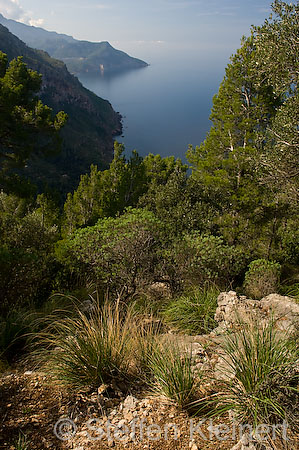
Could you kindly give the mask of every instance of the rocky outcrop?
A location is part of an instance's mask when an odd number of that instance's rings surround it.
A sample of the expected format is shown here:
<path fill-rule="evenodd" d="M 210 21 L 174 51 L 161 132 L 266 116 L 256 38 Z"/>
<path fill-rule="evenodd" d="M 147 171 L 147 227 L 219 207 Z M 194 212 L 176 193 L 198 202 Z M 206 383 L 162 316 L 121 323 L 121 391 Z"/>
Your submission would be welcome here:
<path fill-rule="evenodd" d="M 220 334 L 229 329 L 233 329 L 236 324 L 240 322 L 247 322 L 252 319 L 262 326 L 269 322 L 272 318 L 277 328 L 282 331 L 294 332 L 299 327 L 299 305 L 291 298 L 277 294 L 271 294 L 260 300 L 255 300 L 249 299 L 244 296 L 238 296 L 235 291 L 221 293 L 218 298 L 218 305 L 214 319 L 220 324 L 213 332 L 215 334 Z"/>

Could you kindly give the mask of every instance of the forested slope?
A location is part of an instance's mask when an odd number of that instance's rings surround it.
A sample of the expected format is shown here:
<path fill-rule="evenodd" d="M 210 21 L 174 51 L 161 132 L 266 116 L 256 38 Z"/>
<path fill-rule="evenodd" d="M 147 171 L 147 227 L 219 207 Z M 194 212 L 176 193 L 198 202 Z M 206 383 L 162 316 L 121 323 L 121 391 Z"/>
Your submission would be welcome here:
<path fill-rule="evenodd" d="M 39 184 L 46 183 L 64 193 L 72 189 L 77 184 L 80 174 L 88 171 L 91 164 L 96 164 L 100 167 L 107 167 L 113 156 L 113 137 L 121 132 L 120 116 L 113 109 L 109 102 L 100 98 L 82 86 L 78 79 L 69 73 L 63 62 L 53 59 L 45 52 L 29 48 L 21 41 L 9 32 L 7 28 L 0 25 L 0 50 L 7 54 L 10 60 L 19 56 L 23 56 L 23 61 L 32 69 L 42 74 L 43 80 L 40 96 L 41 100 L 52 108 L 55 113 L 63 109 L 68 115 L 68 121 L 61 133 L 63 140 L 62 153 L 53 159 L 35 159 L 30 161 L 23 175 L 28 175 L 34 182 Z"/>

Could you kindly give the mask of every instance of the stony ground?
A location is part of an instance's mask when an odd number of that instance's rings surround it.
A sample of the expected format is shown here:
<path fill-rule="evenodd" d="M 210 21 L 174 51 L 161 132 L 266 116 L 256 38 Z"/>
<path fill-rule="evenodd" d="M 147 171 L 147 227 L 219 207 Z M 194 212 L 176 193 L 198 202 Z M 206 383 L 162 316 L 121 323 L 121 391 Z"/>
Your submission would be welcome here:
<path fill-rule="evenodd" d="M 27 436 L 28 450 L 65 449 L 88 450 L 113 448 L 130 450 L 149 449 L 208 449 L 230 449 L 235 442 L 231 439 L 222 442 L 216 438 L 216 431 L 208 420 L 200 426 L 200 419 L 193 419 L 163 398 L 153 396 L 137 388 L 135 392 L 124 394 L 113 388 L 104 386 L 97 392 L 86 392 L 73 395 L 62 388 L 53 385 L 45 375 L 30 371 L 23 373 L 12 373 L 3 376 L 0 381 L 0 449 L 18 449 L 16 444 L 19 436 Z M 229 425 L 228 417 L 220 422 Z M 71 419 L 71 429 L 66 419 Z M 56 436 L 53 428 L 57 422 L 56 430 Z"/>
<path fill-rule="evenodd" d="M 121 392 L 117 386 L 101 386 L 97 392 L 81 392 L 74 394 L 56 385 L 42 373 L 27 371 L 4 374 L 0 380 L 0 449 L 19 450 L 70 450 L 103 450 L 111 448 L 122 450 L 226 450 L 230 450 L 239 440 L 239 428 L 233 426 L 228 416 L 216 419 L 193 418 L 162 397 L 154 396 L 137 385 L 133 392 Z M 282 446 L 277 444 L 276 449 L 299 450 L 299 442 L 294 436 L 289 443 Z M 20 447 L 16 444 L 20 436 L 27 441 L 27 446 Z M 245 450 L 251 447 L 236 447 Z"/>
<path fill-rule="evenodd" d="M 128 390 L 125 385 L 100 386 L 97 391 L 70 392 L 58 385 L 42 373 L 29 370 L 19 364 L 16 370 L 4 373 L 0 377 L 0 449 L 7 450 L 103 450 L 111 448 L 122 450 L 268 450 L 269 447 L 257 447 L 245 442 L 240 443 L 240 429 L 232 424 L 232 417 L 226 416 L 211 421 L 202 417 L 193 418 L 164 398 L 155 396 L 141 385 L 137 385 Z M 254 311 L 260 321 L 270 314 L 271 309 L 267 303 L 280 305 L 275 310 L 279 312 L 278 323 L 282 330 L 290 328 L 290 324 L 298 321 L 298 306 L 285 297 L 276 298 L 269 296 L 259 303 L 237 298 L 234 292 L 219 297 L 217 313 L 219 324 L 218 331 L 206 336 L 174 336 L 184 348 L 191 348 L 194 360 L 194 369 L 206 372 L 206 377 L 200 386 L 200 396 L 205 397 L 217 390 L 217 385 L 212 379 L 220 381 L 224 374 L 231 376 L 220 355 L 221 351 L 219 344 L 223 338 L 223 330 L 230 327 L 232 319 L 232 307 L 241 302 L 238 310 L 245 314 Z M 299 441 L 297 436 L 289 436 L 290 440 L 281 444 L 276 440 L 270 448 L 277 450 L 299 450 Z M 17 444 L 18 438 L 24 442 L 22 446 Z M 172 339 L 169 334 L 166 339 Z"/>

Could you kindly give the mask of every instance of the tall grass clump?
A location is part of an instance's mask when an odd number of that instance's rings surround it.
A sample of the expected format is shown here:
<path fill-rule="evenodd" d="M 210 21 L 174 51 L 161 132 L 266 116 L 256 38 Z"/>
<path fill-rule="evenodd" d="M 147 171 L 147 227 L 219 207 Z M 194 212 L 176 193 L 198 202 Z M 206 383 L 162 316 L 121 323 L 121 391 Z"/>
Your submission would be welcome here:
<path fill-rule="evenodd" d="M 224 382 L 224 393 L 219 396 L 222 411 L 231 410 L 235 412 L 240 423 L 252 425 L 254 430 L 259 424 L 277 424 L 285 420 L 290 424 L 298 424 L 298 380 L 298 367 L 299 357 L 297 344 L 288 336 L 284 335 L 275 328 L 275 323 L 273 319 L 263 327 L 253 320 L 248 323 L 239 323 L 239 330 L 226 336 L 223 346 L 226 356 L 224 357 L 234 377 L 231 381 Z"/>
<path fill-rule="evenodd" d="M 202 334 L 209 333 L 217 324 L 214 319 L 215 312 L 217 307 L 217 298 L 220 292 L 216 287 L 208 288 L 198 288 L 187 294 L 181 296 L 171 302 L 165 309 L 164 314 L 166 321 L 174 326 L 178 329 L 193 334 Z"/>
<path fill-rule="evenodd" d="M 187 407 L 195 398 L 197 384 L 197 380 L 193 371 L 192 356 L 192 352 L 183 352 L 175 342 L 163 343 L 158 343 L 156 340 L 156 345 L 152 348 L 152 352 L 149 358 L 149 367 L 152 373 L 152 387 L 154 391 L 164 396 L 173 401 L 178 405 L 183 408 Z"/>
<path fill-rule="evenodd" d="M 97 386 L 103 383 L 110 382 L 114 379 L 130 379 L 136 375 L 136 340 L 139 334 L 137 323 L 133 314 L 128 308 L 124 313 L 118 305 L 106 303 L 101 307 L 96 301 L 90 308 L 88 312 L 83 312 L 78 309 L 75 316 L 59 319 L 55 322 L 50 324 L 45 330 L 37 334 L 36 342 L 38 359 L 44 363 L 47 371 L 53 376 L 65 384 L 80 388 L 84 386 Z"/>

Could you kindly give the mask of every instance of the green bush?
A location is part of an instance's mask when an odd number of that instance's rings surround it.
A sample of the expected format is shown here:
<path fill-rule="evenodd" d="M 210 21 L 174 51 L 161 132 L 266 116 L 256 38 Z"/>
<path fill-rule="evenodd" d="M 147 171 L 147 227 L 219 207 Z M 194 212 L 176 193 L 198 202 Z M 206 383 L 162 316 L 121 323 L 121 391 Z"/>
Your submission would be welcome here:
<path fill-rule="evenodd" d="M 30 315 L 30 311 L 26 310 L 12 310 L 4 317 L 0 318 L 0 357 L 5 357 L 8 361 L 17 354 L 23 349 L 26 343 L 26 336 L 31 330 L 30 326 L 31 320 Z"/>
<path fill-rule="evenodd" d="M 0 314 L 5 315 L 8 310 L 22 308 L 39 304 L 49 296 L 53 288 L 53 284 L 58 268 L 57 264 L 51 253 L 55 242 L 59 238 L 58 213 L 52 203 L 43 195 L 38 196 L 35 202 L 26 200 L 0 192 L 0 233 L 1 237 L 0 250 Z"/>
<path fill-rule="evenodd" d="M 283 258 L 284 263 L 288 262 L 293 265 L 299 265 L 299 234 L 298 219 L 296 220 L 288 220 L 286 225 L 281 228 L 280 232 L 281 246 L 282 248 L 280 257 Z"/>
<path fill-rule="evenodd" d="M 279 287 L 279 283 L 281 268 L 280 264 L 270 261 L 263 259 L 259 259 L 251 262 L 249 266 L 248 270 L 245 275 L 244 287 L 246 295 L 247 295 L 255 299 L 260 299 L 272 293 L 276 293 Z"/>
<path fill-rule="evenodd" d="M 173 325 L 178 329 L 193 334 L 202 334 L 209 333 L 216 325 L 214 318 L 217 305 L 217 298 L 220 292 L 217 288 L 203 289 L 197 288 L 189 293 L 181 296 L 169 303 L 163 314 L 167 322 Z"/>
<path fill-rule="evenodd" d="M 56 253 L 58 259 L 64 263 L 78 269 L 78 265 L 103 289 L 122 299 L 126 299 L 135 294 L 137 290 L 152 283 L 159 269 L 159 253 L 161 245 L 161 239 L 160 234 L 161 224 L 149 211 L 129 208 L 121 217 L 101 219 L 94 227 L 89 227 L 76 231 L 70 238 L 60 242 L 57 246 Z"/>
<path fill-rule="evenodd" d="M 40 254 L 22 249 L 10 249 L 0 248 L 0 314 L 5 315 L 10 309 L 31 308 L 42 304 L 49 296 L 54 286 L 54 282 L 58 269 L 57 264 L 51 254 Z"/>
<path fill-rule="evenodd" d="M 243 271 L 246 266 L 246 259 L 242 250 L 236 247 L 227 245 L 221 237 L 210 235 L 203 235 L 198 232 L 192 232 L 185 235 L 168 250 L 168 257 L 172 262 L 171 268 L 174 273 L 173 276 L 180 280 L 186 285 L 203 285 L 209 281 L 225 288 L 233 282 Z"/>

